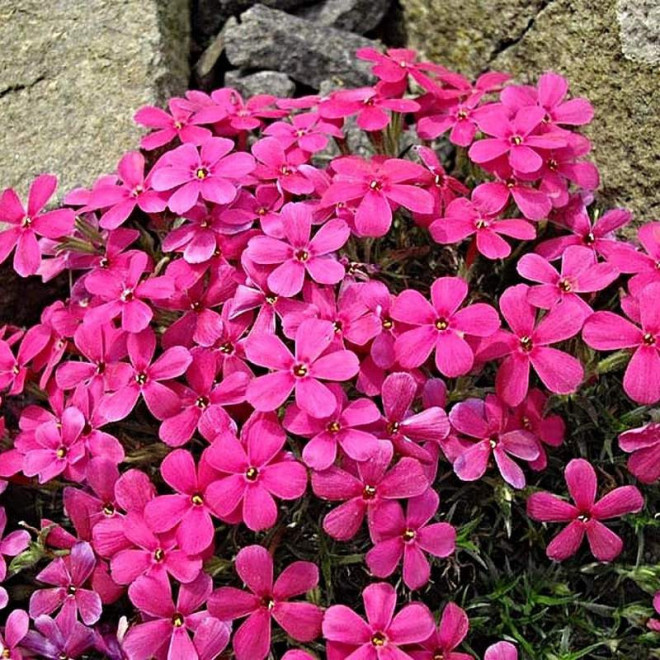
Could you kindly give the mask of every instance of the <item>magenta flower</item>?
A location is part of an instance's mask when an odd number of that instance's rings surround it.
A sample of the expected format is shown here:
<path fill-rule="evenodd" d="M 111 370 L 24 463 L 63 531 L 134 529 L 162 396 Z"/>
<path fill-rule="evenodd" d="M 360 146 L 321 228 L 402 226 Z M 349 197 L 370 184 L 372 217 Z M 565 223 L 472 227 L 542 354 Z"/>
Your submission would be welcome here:
<path fill-rule="evenodd" d="M 660 283 L 660 222 L 646 223 L 639 228 L 637 234 L 638 239 L 646 252 L 631 249 L 629 243 L 620 243 L 620 249 L 609 251 L 606 259 L 622 273 L 635 273 L 628 283 L 628 288 L 633 295 L 637 295 L 646 285 L 653 283 Z"/>
<path fill-rule="evenodd" d="M 153 360 L 156 347 L 156 337 L 152 329 L 148 328 L 141 332 L 129 335 L 127 342 L 128 355 L 131 363 L 116 378 L 116 391 L 105 398 L 101 403 L 100 412 L 108 421 L 116 421 L 125 418 L 134 408 L 140 396 L 144 398 L 146 404 L 151 413 L 158 419 L 164 419 L 178 409 L 179 400 L 176 394 L 168 387 L 160 382 L 181 376 L 186 371 L 192 360 L 192 356 L 186 348 L 178 346 L 167 349 L 155 361 Z"/>
<path fill-rule="evenodd" d="M 658 302 L 660 294 L 660 283 L 647 285 L 638 295 L 639 307 L 639 326 L 611 312 L 603 311 L 596 312 L 585 322 L 582 335 L 585 342 L 591 347 L 598 350 L 630 349 L 634 351 L 626 369 L 623 381 L 624 391 L 636 402 L 650 405 L 660 400 L 660 306 Z"/>
<path fill-rule="evenodd" d="M 343 138 L 343 132 L 335 123 L 324 121 L 321 115 L 315 112 L 308 112 L 290 116 L 290 122 L 280 121 L 274 122 L 264 129 L 263 134 L 276 137 L 287 150 L 295 145 L 306 152 L 313 153 L 321 151 L 327 147 L 330 136 L 339 139 Z"/>
<path fill-rule="evenodd" d="M 3 635 L 0 635 L 0 657 L 10 660 L 22 660 L 23 656 L 20 646 L 28 632 L 30 620 L 28 615 L 24 610 L 15 609 L 8 615 Z"/>
<path fill-rule="evenodd" d="M 234 148 L 233 140 L 225 138 L 213 137 L 203 142 L 199 151 L 193 144 L 185 144 L 167 153 L 164 160 L 152 173 L 152 188 L 157 191 L 174 191 L 169 198 L 168 205 L 173 212 L 179 214 L 184 213 L 193 207 L 200 197 L 205 200 L 217 204 L 228 204 L 236 198 L 238 191 L 237 182 L 255 169 L 255 162 L 251 155 L 243 152 L 230 153 Z"/>
<path fill-rule="evenodd" d="M 647 627 L 652 631 L 660 633 L 660 619 L 652 618 L 647 621 Z M 653 606 L 656 614 L 660 614 L 660 591 L 657 591 L 653 599 Z"/>
<path fill-rule="evenodd" d="M 579 295 L 603 290 L 618 278 L 618 270 L 608 263 L 599 263 L 595 261 L 593 251 L 583 246 L 570 246 L 563 252 L 562 259 L 561 274 L 549 262 L 538 254 L 530 253 L 523 255 L 517 265 L 517 271 L 524 278 L 542 284 L 531 287 L 528 291 L 527 299 L 533 305 L 542 309 L 551 309 L 564 301 L 570 301 L 583 315 L 585 319 L 593 313 L 592 309 Z"/>
<path fill-rule="evenodd" d="M 483 361 L 504 357 L 496 376 L 496 392 L 508 405 L 515 406 L 522 402 L 528 392 L 530 366 L 534 368 L 543 384 L 553 393 L 566 394 L 574 392 L 583 379 L 584 372 L 579 360 L 565 352 L 553 348 L 549 345 L 566 340 L 578 334 L 585 320 L 578 308 L 570 304 L 565 304 L 552 310 L 537 323 L 536 310 L 528 301 L 529 286 L 521 284 L 506 289 L 500 298 L 500 310 L 514 333 L 501 330 L 483 341 L 477 353 L 477 359 Z"/>
<path fill-rule="evenodd" d="M 7 524 L 7 516 L 4 507 L 0 507 L 0 583 L 5 581 L 7 574 L 7 566 L 5 557 L 13 557 L 18 555 L 26 549 L 30 542 L 30 536 L 28 532 L 24 530 L 17 530 L 4 536 L 5 529 Z M 8 603 L 8 595 L 4 587 L 0 587 L 0 609 L 3 609 Z"/>
<path fill-rule="evenodd" d="M 472 194 L 487 208 L 494 208 L 499 210 L 504 209 L 511 198 L 525 218 L 537 221 L 546 218 L 552 207 L 552 201 L 546 193 L 532 187 L 528 182 L 517 176 L 508 166 L 498 168 L 498 180 L 480 184 Z"/>
<path fill-rule="evenodd" d="M 435 363 L 440 373 L 450 378 L 469 373 L 475 360 L 473 350 L 464 338 L 465 334 L 480 337 L 492 336 L 501 324 L 495 308 L 483 303 L 477 303 L 459 310 L 468 293 L 468 284 L 459 277 L 444 277 L 436 279 L 431 287 L 431 304 L 417 290 L 407 289 L 395 299 L 390 312 L 393 320 L 418 327 L 400 334 L 395 341 L 396 358 L 403 367 L 412 368 L 422 365 L 435 351 Z"/>
<path fill-rule="evenodd" d="M 379 509 L 374 516 L 371 528 L 374 541 L 374 547 L 367 552 L 365 559 L 370 571 L 378 578 L 389 577 L 395 570 L 399 563 L 403 560 L 403 581 L 410 590 L 418 589 L 428 583 L 430 576 L 430 564 L 424 553 L 443 558 L 453 553 L 455 549 L 456 532 L 453 526 L 447 523 L 429 523 L 438 510 L 439 497 L 435 491 L 428 489 L 422 494 L 408 500 L 406 514 L 399 502 L 389 502 Z"/>
<path fill-rule="evenodd" d="M 489 459 L 493 456 L 500 472 L 505 481 L 515 488 L 523 488 L 526 482 L 523 470 L 510 456 L 527 461 L 533 461 L 539 457 L 539 447 L 534 435 L 523 429 L 511 429 L 508 425 L 508 415 L 505 405 L 494 395 L 488 395 L 484 401 L 472 397 L 455 405 L 450 412 L 449 419 L 452 426 L 458 433 L 473 439 L 477 439 L 476 443 L 466 448 L 455 460 L 453 466 L 458 477 L 465 481 L 473 481 L 481 478 L 487 470 Z"/>
<path fill-rule="evenodd" d="M 308 205 L 301 203 L 285 205 L 282 210 L 283 226 L 286 241 L 263 235 L 250 239 L 246 253 L 247 257 L 257 264 L 278 265 L 268 276 L 268 286 L 274 293 L 287 297 L 291 297 L 301 292 L 306 275 L 320 284 L 336 284 L 345 276 L 345 268 L 332 253 L 344 246 L 350 235 L 350 229 L 343 220 L 335 219 L 324 224 L 311 239 L 312 211 Z"/>
<path fill-rule="evenodd" d="M 619 435 L 619 446 L 625 452 L 631 454 L 627 466 L 629 471 L 641 482 L 651 484 L 660 479 L 660 424 L 652 423 L 639 428 L 627 431 Z"/>
<path fill-rule="evenodd" d="M 62 611 L 55 619 L 45 615 L 37 617 L 35 624 L 36 631 L 28 631 L 23 640 L 21 646 L 37 655 L 37 657 L 49 660 L 57 660 L 81 657 L 83 653 L 91 648 L 95 639 L 94 631 L 76 620 L 75 613 Z"/>
<path fill-rule="evenodd" d="M 418 56 L 417 52 L 411 49 L 397 48 L 387 49 L 385 54 L 369 47 L 358 49 L 356 54 L 359 59 L 375 62 L 372 71 L 379 79 L 389 83 L 402 83 L 410 76 L 424 88 L 433 92 L 437 87 L 424 71 L 432 71 L 439 68 L 432 64 L 424 62 L 417 62 Z"/>
<path fill-rule="evenodd" d="M 434 621 L 431 612 L 424 604 L 417 602 L 408 603 L 395 614 L 397 596 L 394 588 L 386 583 L 374 583 L 365 588 L 362 594 L 367 621 L 345 605 L 333 605 L 326 611 L 323 621 L 323 637 L 328 640 L 330 646 L 337 643 L 347 648 L 348 657 L 360 658 L 360 660 L 376 660 L 394 658 L 398 660 L 411 660 L 411 656 L 400 647 L 423 642 L 434 633 Z"/>
<path fill-rule="evenodd" d="M 277 505 L 275 499 L 293 500 L 303 496 L 307 485 L 307 473 L 303 465 L 294 459 L 290 453 L 283 451 L 287 438 L 281 427 L 274 419 L 255 417 L 243 427 L 240 441 L 230 432 L 222 433 L 207 450 L 209 463 L 223 475 L 208 487 L 207 496 L 215 512 L 221 517 L 228 517 L 238 508 L 247 527 L 255 532 L 272 527 L 277 519 Z"/>
<path fill-rule="evenodd" d="M 41 264 L 41 253 L 37 239 L 38 235 L 55 240 L 65 238 L 73 231 L 75 216 L 72 209 L 58 209 L 44 213 L 42 211 L 56 190 L 57 180 L 55 176 L 45 174 L 36 178 L 32 183 L 29 190 L 27 210 L 13 189 L 6 189 L 0 198 L 0 223 L 7 223 L 10 227 L 0 231 L 0 263 L 4 262 L 15 247 L 13 268 L 22 278 L 36 274 Z"/>
<path fill-rule="evenodd" d="M 518 651 L 514 645 L 506 641 L 502 641 L 488 647 L 484 656 L 484 660 L 518 660 Z"/>
<path fill-rule="evenodd" d="M 305 195 L 314 192 L 314 182 L 306 176 L 301 166 L 307 162 L 308 156 L 304 151 L 297 149 L 287 151 L 277 137 L 267 137 L 256 142 L 252 148 L 252 153 L 258 162 L 255 174 L 263 181 L 272 181 L 276 182 L 278 189 L 296 195 Z"/>
<path fill-rule="evenodd" d="M 461 102 L 454 103 L 443 109 L 440 113 L 420 118 L 417 127 L 419 136 L 425 140 L 432 140 L 450 130 L 448 138 L 453 144 L 463 147 L 469 147 L 473 141 L 478 128 L 478 117 L 480 113 L 477 107 L 480 101 L 479 95 L 474 95 Z M 489 111 L 488 105 L 484 110 Z"/>
<path fill-rule="evenodd" d="M 606 527 L 601 521 L 620 517 L 627 514 L 640 512 L 644 505 L 644 498 L 635 486 L 624 486 L 616 488 L 596 502 L 597 479 L 595 470 L 589 462 L 583 459 L 572 459 L 565 469 L 565 478 L 569 493 L 574 501 L 574 505 L 550 493 L 540 492 L 532 494 L 527 501 L 527 512 L 530 518 L 543 522 L 565 522 L 569 524 L 547 545 L 546 555 L 552 560 L 563 561 L 577 552 L 586 534 L 592 554 L 600 561 L 607 562 L 614 560 L 623 550 L 623 542 L 620 537 Z"/>
<path fill-rule="evenodd" d="M 277 336 L 263 333 L 249 340 L 246 349 L 247 358 L 254 364 L 272 369 L 273 373 L 258 377 L 248 384 L 247 401 L 258 410 L 266 412 L 274 410 L 283 404 L 291 393 L 295 391 L 295 401 L 299 408 L 313 416 L 321 418 L 331 416 L 336 406 L 336 400 L 332 392 L 320 380 L 345 381 L 356 375 L 359 369 L 359 361 L 355 354 L 347 350 L 339 350 L 324 354 L 334 339 L 335 331 L 332 322 L 310 319 L 301 323 L 296 336 L 295 356 Z"/>
<path fill-rule="evenodd" d="M 123 642 L 123 650 L 131 660 L 147 660 L 155 656 L 191 660 L 213 660 L 219 656 L 228 644 L 230 633 L 229 626 L 199 608 L 207 602 L 212 590 L 212 578 L 202 572 L 192 583 L 180 585 L 176 602 L 174 602 L 169 581 L 152 577 L 140 577 L 128 589 L 130 601 L 145 615 L 146 621 L 130 628 Z"/>
<path fill-rule="evenodd" d="M 410 457 L 404 457 L 391 467 L 393 452 L 392 444 L 383 442 L 378 455 L 371 459 L 351 466 L 347 465 L 345 469 L 334 466 L 324 471 L 312 473 L 312 488 L 317 497 L 332 501 L 344 502 L 326 515 L 323 522 L 323 529 L 335 539 L 345 541 L 354 537 L 362 524 L 366 513 L 368 517 L 370 526 L 377 511 L 388 501 L 420 495 L 428 488 L 429 481 L 419 461 Z"/>
<path fill-rule="evenodd" d="M 429 638 L 421 643 L 422 650 L 407 651 L 414 660 L 459 660 L 474 660 L 472 655 L 455 651 L 465 638 L 469 629 L 469 621 L 465 611 L 450 601 L 443 610 L 439 625 Z"/>
<path fill-rule="evenodd" d="M 430 225 L 429 230 L 434 240 L 441 244 L 454 244 L 472 236 L 478 252 L 489 259 L 502 259 L 511 255 L 511 246 L 500 236 L 502 235 L 521 240 L 533 240 L 536 236 L 536 229 L 524 219 L 502 219 L 498 217 L 501 209 L 494 208 L 492 201 L 484 195 L 479 195 L 476 187 L 471 200 L 460 198 L 452 200 L 444 211 L 444 216 L 438 218 Z"/>
<path fill-rule="evenodd" d="M 393 210 L 400 205 L 415 213 L 430 213 L 434 206 L 434 198 L 429 192 L 415 185 L 416 180 L 424 175 L 424 170 L 420 165 L 402 159 L 375 157 L 369 162 L 356 156 L 349 156 L 333 160 L 332 167 L 336 174 L 331 185 L 321 199 L 322 206 L 330 206 L 342 202 L 356 201 L 357 205 L 355 217 L 355 227 L 360 236 L 379 237 L 385 235 L 391 227 Z"/>
<path fill-rule="evenodd" d="M 321 632 L 322 610 L 312 603 L 301 601 L 290 602 L 291 598 L 304 594 L 317 586 L 319 579 L 318 568 L 312 562 L 297 561 L 286 567 L 275 581 L 273 581 L 273 559 L 266 549 L 255 544 L 241 549 L 236 557 L 235 566 L 238 574 L 250 592 L 230 587 L 222 587 L 213 592 L 209 599 L 209 612 L 222 621 L 248 617 L 235 632 L 233 638 L 233 649 L 237 660 L 265 660 L 271 649 L 271 627 L 273 618 L 291 638 L 301 642 L 313 641 Z"/>
<path fill-rule="evenodd" d="M 30 598 L 29 611 L 32 618 L 50 614 L 62 606 L 63 617 L 72 612 L 74 617 L 76 612 L 80 615 L 81 620 L 87 625 L 91 625 L 97 622 L 102 612 L 102 605 L 100 596 L 96 592 L 83 587 L 94 571 L 96 563 L 94 553 L 89 543 L 81 542 L 74 545 L 69 555 L 56 558 L 36 576 L 39 581 L 53 586 L 53 588 L 35 590 Z"/>
<path fill-rule="evenodd" d="M 546 113 L 540 107 L 523 107 L 510 119 L 505 111 L 496 110 L 480 113 L 477 120 L 480 130 L 493 137 L 476 141 L 470 148 L 469 156 L 476 164 L 486 163 L 507 154 L 509 166 L 522 173 L 534 173 L 542 167 L 543 159 L 536 149 L 550 149 L 565 146 L 565 139 L 558 133 L 534 133 L 542 123 Z"/>
<path fill-rule="evenodd" d="M 147 503 L 144 510 L 145 519 L 150 528 L 158 534 L 167 532 L 176 528 L 176 537 L 179 547 L 185 552 L 191 555 L 198 554 L 207 549 L 213 542 L 215 532 L 212 517 L 215 513 L 212 500 L 207 497 L 208 487 L 218 476 L 208 463 L 208 451 L 203 453 L 197 469 L 192 454 L 182 449 L 177 449 L 170 453 L 161 463 L 160 472 L 164 480 L 177 493 L 158 496 Z"/>

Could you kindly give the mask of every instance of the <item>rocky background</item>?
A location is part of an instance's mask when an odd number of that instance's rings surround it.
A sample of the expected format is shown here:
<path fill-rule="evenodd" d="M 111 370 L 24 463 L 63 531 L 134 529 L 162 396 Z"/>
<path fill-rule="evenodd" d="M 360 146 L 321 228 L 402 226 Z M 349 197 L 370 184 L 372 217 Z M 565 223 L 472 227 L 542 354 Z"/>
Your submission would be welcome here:
<path fill-rule="evenodd" d="M 603 175 L 602 202 L 629 206 L 640 221 L 660 218 L 660 3 L 656 0 L 260 0 L 0 0 L 0 189 L 11 185 L 24 193 L 30 179 L 45 170 L 59 174 L 62 191 L 80 185 L 90 185 L 99 174 L 112 170 L 123 151 L 136 147 L 140 130 L 131 122 L 135 109 L 147 103 L 164 103 L 168 96 L 193 88 L 209 90 L 226 84 L 246 94 L 268 93 L 283 96 L 327 90 L 337 86 L 369 83 L 367 65 L 354 60 L 353 51 L 364 45 L 411 46 L 444 65 L 471 76 L 489 68 L 510 71 L 520 80 L 533 80 L 545 70 L 555 70 L 570 78 L 573 94 L 589 96 L 598 113 L 588 132 L 594 143 L 594 155 Z M 6 264 L 0 270 L 5 285 L 0 290 L 0 321 L 23 322 L 32 318 L 38 304 L 33 283 L 14 280 Z M 18 307 L 8 303 L 18 292 L 22 300 Z"/>

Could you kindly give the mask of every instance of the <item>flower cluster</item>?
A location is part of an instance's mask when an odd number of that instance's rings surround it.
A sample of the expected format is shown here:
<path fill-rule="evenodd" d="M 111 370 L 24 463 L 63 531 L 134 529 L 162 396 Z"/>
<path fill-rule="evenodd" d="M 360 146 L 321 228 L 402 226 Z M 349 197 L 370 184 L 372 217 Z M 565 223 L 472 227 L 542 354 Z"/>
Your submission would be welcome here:
<path fill-rule="evenodd" d="M 107 658 L 212 660 L 230 648 L 237 660 L 263 660 L 268 657 L 350 659 L 466 660 L 474 655 L 457 650 L 468 634 L 468 618 L 452 593 L 439 616 L 419 599 L 396 607 L 401 595 L 389 582 L 371 582 L 362 592 L 363 607 L 325 591 L 330 543 L 335 553 L 359 539 L 358 559 L 378 581 L 400 575 L 407 590 L 420 593 L 451 562 L 460 543 L 442 482 L 488 480 L 516 499 L 570 437 L 557 405 L 623 366 L 623 392 L 645 407 L 660 401 L 660 222 L 641 227 L 636 244 L 616 235 L 631 217 L 619 208 L 600 215 L 589 207 L 600 176 L 588 157 L 590 142 L 575 128 L 589 123 L 594 112 L 586 99 L 569 97 L 567 82 L 554 72 L 543 75 L 536 86 L 511 84 L 505 74 L 487 73 L 473 83 L 406 50 L 362 50 L 357 55 L 373 64 L 374 86 L 291 100 L 264 95 L 245 100 L 234 89 L 187 93 L 164 109 L 143 107 L 134 118 L 149 130 L 138 151 L 125 154 L 113 174 L 65 195 L 62 208 L 43 212 L 57 185 L 50 174 L 35 179 L 25 205 L 11 188 L 0 198 L 0 263 L 11 256 L 20 276 L 70 274 L 69 296 L 48 306 L 32 328 L 0 328 L 0 387 L 13 403 L 0 469 L 4 485 L 60 494 L 64 514 L 36 521 L 32 548 L 28 531 L 14 531 L 0 542 L 1 580 L 8 574 L 2 557 L 32 553 L 33 563 L 18 561 L 14 573 L 40 562 L 26 612 L 15 605 L 0 640 L 3 657 L 79 658 L 93 649 Z M 575 505 L 542 491 L 526 499 L 530 519 L 568 524 L 547 546 L 548 558 L 562 562 L 577 552 L 585 534 L 596 559 L 610 563 L 625 549 L 622 538 L 600 522 L 641 511 L 645 499 L 633 484 L 612 488 L 598 500 L 596 471 L 581 457 L 566 465 L 566 483 Z M 660 426 L 652 420 L 641 428 L 621 427 L 620 449 L 630 454 L 628 469 L 644 485 L 660 477 Z M 317 551 L 304 559 L 286 552 L 286 535 L 300 526 Z M 485 660 L 516 660 L 517 645 L 490 639 Z M 371 151 L 350 152 L 351 117 L 370 142 Z M 625 293 L 618 302 L 625 317 L 611 310 L 619 286 Z"/>

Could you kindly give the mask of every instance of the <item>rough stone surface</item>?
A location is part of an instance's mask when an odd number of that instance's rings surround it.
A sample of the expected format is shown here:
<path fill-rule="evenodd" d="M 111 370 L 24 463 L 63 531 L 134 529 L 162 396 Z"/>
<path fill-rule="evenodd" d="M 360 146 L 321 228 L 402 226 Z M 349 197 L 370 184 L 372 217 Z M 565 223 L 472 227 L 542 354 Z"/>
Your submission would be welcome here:
<path fill-rule="evenodd" d="M 123 151 L 137 146 L 140 129 L 131 122 L 134 111 L 143 104 L 159 102 L 172 93 L 185 91 L 188 78 L 189 28 L 188 0 L 20 0 L 0 0 L 0 115 L 4 124 L 0 136 L 0 188 L 14 185 L 24 192 L 30 179 L 40 172 L 54 172 L 60 177 L 60 191 L 81 184 L 89 184 L 100 174 L 113 170 Z"/>
<path fill-rule="evenodd" d="M 237 89 L 244 97 L 261 94 L 268 94 L 280 97 L 292 97 L 295 91 L 295 83 L 284 73 L 272 71 L 262 71 L 250 74 L 246 74 L 238 70 L 236 71 L 230 71 L 225 74 L 225 85 Z"/>
<path fill-rule="evenodd" d="M 274 70 L 286 73 L 295 80 L 317 89 L 324 79 L 332 78 L 340 80 L 346 84 L 363 85 L 370 81 L 369 64 L 355 59 L 355 52 L 358 48 L 377 45 L 373 41 L 345 31 L 318 25 L 309 21 L 258 4 L 240 16 L 240 23 L 235 19 L 230 19 L 223 30 L 225 41 L 226 54 L 231 64 L 241 68 Z"/>
<path fill-rule="evenodd" d="M 658 9 L 656 0 L 480 0 L 476 2 L 461 2 L 457 0 L 402 0 L 410 44 L 440 63 L 472 75 L 488 68 L 510 71 L 520 81 L 533 81 L 545 70 L 553 70 L 568 76 L 573 94 L 587 96 L 595 106 L 597 116 L 586 132 L 593 141 L 593 155 L 602 173 L 602 197 L 606 203 L 626 205 L 634 211 L 638 220 L 650 220 L 660 216 L 660 168 L 657 163 L 660 150 L 660 71 L 658 67 L 657 32 Z"/>
<path fill-rule="evenodd" d="M 325 0 L 325 2 L 303 9 L 299 14 L 307 18 L 323 25 L 363 34 L 372 30 L 377 27 L 384 17 L 391 5 L 391 0 Z"/>

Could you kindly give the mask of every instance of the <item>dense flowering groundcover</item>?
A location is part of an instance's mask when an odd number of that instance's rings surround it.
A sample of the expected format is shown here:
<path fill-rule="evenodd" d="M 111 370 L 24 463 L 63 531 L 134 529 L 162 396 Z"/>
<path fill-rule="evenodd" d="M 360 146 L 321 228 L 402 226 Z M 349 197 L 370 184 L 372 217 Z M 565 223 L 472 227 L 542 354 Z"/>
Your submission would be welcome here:
<path fill-rule="evenodd" d="M 0 198 L 0 261 L 11 259 L 19 276 L 69 277 L 68 296 L 46 307 L 34 327 L 0 329 L 0 377 L 5 415 L 0 470 L 5 497 L 0 524 L 2 657 L 170 659 L 407 660 L 647 658 L 658 648 L 660 593 L 658 522 L 654 517 L 660 460 L 660 346 L 660 222 L 649 222 L 634 230 L 625 209 L 602 209 L 595 198 L 600 176 L 589 158 L 590 142 L 579 131 L 594 115 L 588 100 L 572 97 L 562 76 L 546 72 L 534 86 L 515 84 L 503 73 L 485 73 L 474 83 L 407 50 L 361 51 L 379 81 L 373 86 L 290 100 L 265 95 L 243 100 L 234 89 L 188 93 L 164 110 L 145 106 L 135 120 L 149 129 L 138 150 L 123 155 L 115 173 L 65 195 L 62 207 L 46 211 L 56 191 L 56 177 L 44 174 L 31 183 L 26 199 L 7 189 Z"/>

